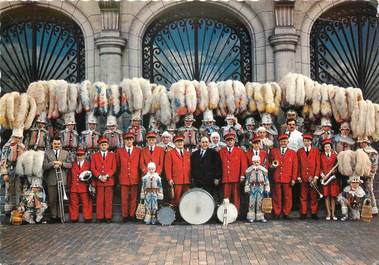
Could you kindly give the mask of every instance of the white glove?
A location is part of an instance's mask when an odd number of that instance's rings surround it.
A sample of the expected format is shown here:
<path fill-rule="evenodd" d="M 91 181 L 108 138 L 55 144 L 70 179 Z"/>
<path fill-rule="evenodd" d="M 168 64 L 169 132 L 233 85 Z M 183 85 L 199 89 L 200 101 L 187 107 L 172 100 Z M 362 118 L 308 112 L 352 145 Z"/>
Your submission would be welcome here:
<path fill-rule="evenodd" d="M 241 183 L 242 182 L 245 180 L 245 176 L 241 176 L 240 179 Z"/>
<path fill-rule="evenodd" d="M 215 178 L 214 183 L 216 186 L 219 185 L 219 179 L 216 179 Z"/>

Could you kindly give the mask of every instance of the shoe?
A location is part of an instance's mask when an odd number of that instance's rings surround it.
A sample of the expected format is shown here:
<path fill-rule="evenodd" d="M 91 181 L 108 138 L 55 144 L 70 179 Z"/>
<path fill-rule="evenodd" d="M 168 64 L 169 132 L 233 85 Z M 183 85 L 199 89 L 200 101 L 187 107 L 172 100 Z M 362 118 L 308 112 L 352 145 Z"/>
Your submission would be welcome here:
<path fill-rule="evenodd" d="M 57 222 L 55 218 L 53 218 L 49 220 L 48 223 L 51 224 L 55 224 Z"/>
<path fill-rule="evenodd" d="M 317 214 L 312 214 L 311 218 L 314 220 L 318 220 L 318 218 Z"/>
<path fill-rule="evenodd" d="M 335 222 L 336 220 L 337 222 L 338 218 L 334 216 L 332 218 Z"/>
<path fill-rule="evenodd" d="M 325 219 L 328 221 L 332 220 L 331 219 L 331 217 L 327 216 Z"/>
<path fill-rule="evenodd" d="M 280 215 L 273 215 L 273 218 L 271 219 L 275 220 L 279 220 L 280 219 Z"/>
<path fill-rule="evenodd" d="M 300 214 L 300 218 L 301 220 L 305 220 L 307 217 L 307 215 L 305 214 Z"/>
<path fill-rule="evenodd" d="M 110 219 L 106 219 L 106 223 L 108 223 L 108 224 L 112 222 L 112 220 Z"/>
<path fill-rule="evenodd" d="M 252 219 L 248 219 L 249 224 L 250 223 L 253 223 L 255 221 Z"/>
<path fill-rule="evenodd" d="M 96 223 L 101 223 L 102 221 L 102 219 L 96 219 Z"/>
<path fill-rule="evenodd" d="M 71 223 L 77 223 L 79 221 L 77 220 L 71 220 Z"/>
<path fill-rule="evenodd" d="M 261 221 L 263 223 L 267 223 L 267 220 L 263 218 Z"/>
<path fill-rule="evenodd" d="M 91 223 L 92 221 L 92 219 L 86 219 L 85 218 L 84 223 Z"/>
<path fill-rule="evenodd" d="M 340 220 L 344 222 L 345 221 L 347 221 L 348 217 L 347 216 L 343 216 Z"/>
<path fill-rule="evenodd" d="M 286 220 L 291 220 L 291 217 L 288 215 L 283 215 L 283 218 Z"/>

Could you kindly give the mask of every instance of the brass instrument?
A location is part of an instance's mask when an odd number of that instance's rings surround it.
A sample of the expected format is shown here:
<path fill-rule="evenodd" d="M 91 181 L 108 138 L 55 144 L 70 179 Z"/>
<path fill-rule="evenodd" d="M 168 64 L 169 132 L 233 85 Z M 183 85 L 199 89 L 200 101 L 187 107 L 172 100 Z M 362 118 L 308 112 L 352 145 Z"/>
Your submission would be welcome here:
<path fill-rule="evenodd" d="M 324 178 L 322 178 L 321 183 L 321 184 L 325 186 L 332 182 L 332 181 L 336 179 L 336 176 L 334 175 L 331 176 L 331 175 L 338 166 L 338 161 L 335 166 L 326 174 Z"/>
<path fill-rule="evenodd" d="M 64 203 L 65 199 L 67 202 L 68 198 L 66 194 L 62 173 L 62 171 L 61 167 L 56 167 L 55 170 L 57 182 L 58 198 L 59 210 L 59 214 L 61 218 L 61 222 L 63 223 L 65 222 L 64 207 Z"/>
<path fill-rule="evenodd" d="M 279 161 L 278 160 L 274 160 L 272 163 L 272 167 L 275 168 L 277 168 L 279 165 Z"/>
<path fill-rule="evenodd" d="M 311 178 L 310 176 L 309 181 L 309 183 L 310 187 L 316 191 L 319 196 L 319 199 L 322 199 L 324 196 L 323 195 L 319 190 L 317 186 L 316 182 L 314 182 Z"/>

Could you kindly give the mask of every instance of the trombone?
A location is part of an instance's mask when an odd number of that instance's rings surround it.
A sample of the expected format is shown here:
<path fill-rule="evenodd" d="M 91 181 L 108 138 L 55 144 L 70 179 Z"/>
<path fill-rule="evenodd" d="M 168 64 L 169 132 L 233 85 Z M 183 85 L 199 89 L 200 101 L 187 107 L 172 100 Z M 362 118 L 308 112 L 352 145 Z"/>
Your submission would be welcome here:
<path fill-rule="evenodd" d="M 55 170 L 57 182 L 58 198 L 59 209 L 59 214 L 61 218 L 61 222 L 63 223 L 65 222 L 64 207 L 64 201 L 67 201 L 68 199 L 67 195 L 65 191 L 64 181 L 63 180 L 62 171 L 61 167 L 56 167 Z"/>

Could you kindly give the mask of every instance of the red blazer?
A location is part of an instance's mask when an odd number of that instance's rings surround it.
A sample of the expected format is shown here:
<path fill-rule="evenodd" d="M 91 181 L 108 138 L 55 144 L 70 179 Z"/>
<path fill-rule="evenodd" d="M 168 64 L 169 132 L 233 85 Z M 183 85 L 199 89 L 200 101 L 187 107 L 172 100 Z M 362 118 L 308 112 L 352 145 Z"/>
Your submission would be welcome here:
<path fill-rule="evenodd" d="M 323 173 L 325 175 L 329 173 L 329 172 L 337 162 L 337 155 L 335 151 L 332 151 L 331 154 L 330 158 L 327 158 L 327 157 L 325 153 L 326 152 L 322 152 L 320 161 L 321 161 L 320 165 L 320 169 L 321 173 L 319 174 Z"/>
<path fill-rule="evenodd" d="M 288 148 L 287 149 L 284 155 L 282 156 L 279 148 L 274 148 L 271 150 L 270 157 L 270 165 L 271 167 L 273 161 L 276 160 L 280 163 L 279 164 L 277 168 L 276 168 L 274 172 L 273 177 L 274 182 L 279 183 L 290 183 L 292 179 L 293 180 L 296 181 L 298 174 L 298 161 L 296 152 Z"/>
<path fill-rule="evenodd" d="M 101 187 L 110 186 L 114 186 L 115 182 L 114 180 L 114 176 L 116 169 L 116 158 L 114 153 L 109 151 L 108 151 L 106 156 L 104 160 L 102 157 L 101 152 L 97 152 L 91 155 L 91 170 L 93 175 L 97 178 L 101 175 L 109 175 L 110 178 L 105 182 L 98 180 L 97 181 L 96 185 Z"/>
<path fill-rule="evenodd" d="M 132 152 L 130 156 L 124 147 L 117 149 L 116 154 L 117 165 L 119 174 L 119 185 L 138 185 L 140 180 L 139 167 L 139 163 L 141 151 L 140 147 L 133 146 Z"/>
<path fill-rule="evenodd" d="M 307 157 L 307 155 L 304 147 L 297 151 L 297 155 L 299 164 L 299 171 L 301 179 L 304 183 L 309 181 L 309 177 L 313 177 L 315 176 L 320 177 L 320 154 L 318 149 L 312 146 Z"/>
<path fill-rule="evenodd" d="M 151 153 L 149 147 L 147 147 L 143 148 L 141 152 L 140 163 L 140 167 L 143 174 L 144 176 L 148 171 L 147 166 L 149 162 L 154 162 L 156 166 L 156 172 L 160 175 L 161 175 L 164 165 L 164 160 L 165 152 L 163 148 L 156 145 L 155 145 L 153 153 Z"/>
<path fill-rule="evenodd" d="M 168 181 L 173 180 L 174 184 L 190 184 L 190 155 L 189 151 L 185 150 L 184 149 L 183 157 L 181 157 L 181 156 L 176 149 L 175 149 L 168 151 L 165 156 L 165 174 Z"/>
<path fill-rule="evenodd" d="M 268 168 L 268 161 L 267 152 L 262 149 L 259 150 L 259 155 L 261 160 L 260 164 L 266 168 Z M 249 148 L 245 154 L 247 159 L 248 166 L 250 166 L 254 163 L 252 163 L 252 158 L 254 154 L 254 152 L 252 148 Z"/>
<path fill-rule="evenodd" d="M 87 182 L 82 182 L 84 181 L 79 180 L 79 175 L 84 171 L 90 170 L 90 163 L 86 160 L 84 160 L 84 161 L 81 168 L 79 168 L 77 160 L 75 160 L 72 164 L 71 173 L 70 192 L 80 193 L 84 193 L 88 192 L 88 186 Z"/>
<path fill-rule="evenodd" d="M 240 183 L 240 176 L 245 176 L 245 172 L 247 168 L 247 160 L 246 156 L 244 152 L 241 148 L 235 146 L 230 154 L 227 148 L 224 148 L 219 151 L 222 163 L 222 183 Z"/>

